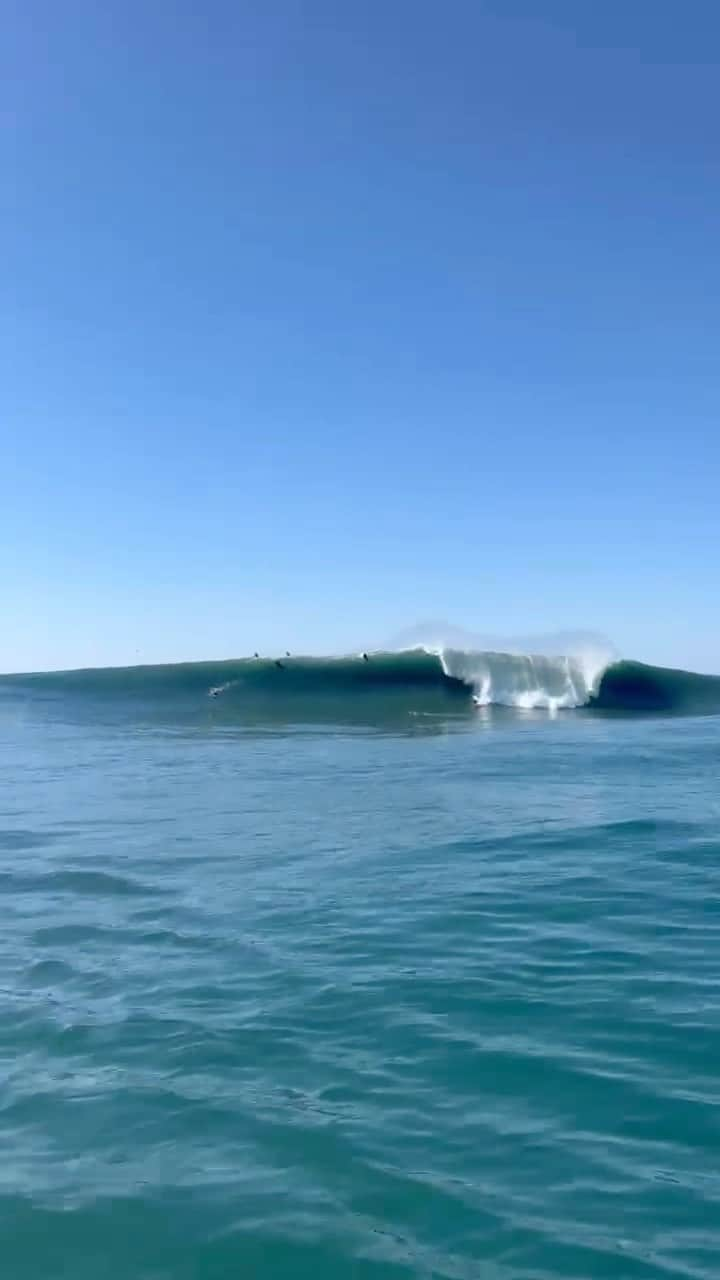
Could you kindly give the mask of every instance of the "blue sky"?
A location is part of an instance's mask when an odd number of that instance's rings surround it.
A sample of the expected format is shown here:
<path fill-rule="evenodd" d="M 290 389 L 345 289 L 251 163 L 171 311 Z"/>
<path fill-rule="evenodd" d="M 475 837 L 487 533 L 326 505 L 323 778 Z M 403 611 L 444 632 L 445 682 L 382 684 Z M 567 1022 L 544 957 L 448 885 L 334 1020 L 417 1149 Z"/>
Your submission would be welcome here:
<path fill-rule="evenodd" d="M 720 670 L 719 515 L 720 152 L 720 11 L 715 4 L 608 0 L 456 0 L 180 2 L 14 0 L 6 10 L 0 58 L 3 282 L 0 304 L 0 577 L 3 599 L 0 670 L 227 655 L 253 650 L 365 647 L 422 618 L 447 618 L 482 632 L 537 632 L 572 626 L 604 631 L 629 655 Z"/>

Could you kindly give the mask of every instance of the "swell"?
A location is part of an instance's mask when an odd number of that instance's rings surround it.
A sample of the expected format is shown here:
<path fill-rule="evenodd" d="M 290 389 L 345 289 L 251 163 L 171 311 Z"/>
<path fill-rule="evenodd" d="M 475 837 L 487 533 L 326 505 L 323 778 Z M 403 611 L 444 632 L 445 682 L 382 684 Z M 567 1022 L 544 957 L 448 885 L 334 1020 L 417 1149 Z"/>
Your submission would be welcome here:
<path fill-rule="evenodd" d="M 351 694 L 355 692 L 431 689 L 449 690 L 467 696 L 468 690 L 462 679 L 456 679 L 446 673 L 438 654 L 418 649 L 404 652 L 379 652 L 338 657 L 310 656 L 235 659 L 216 661 L 48 672 L 2 677 L 2 683 L 33 689 L 40 693 L 87 693 L 109 696 L 166 696 L 201 695 L 219 698 L 260 695 L 281 698 L 291 694 Z"/>
<path fill-rule="evenodd" d="M 720 677 L 623 660 L 610 662 L 601 655 L 550 656 L 506 653 L 414 649 L 337 657 L 244 658 L 221 661 L 89 669 L 1 676 L 0 690 L 45 698 L 93 698 L 162 702 L 211 700 L 215 705 L 236 707 L 277 705 L 300 699 L 314 703 L 325 698 L 349 703 L 363 697 L 391 701 L 416 709 L 424 704 L 499 705 L 523 709 L 546 708 L 550 710 L 580 708 L 609 711 L 707 714 L 720 712 Z"/>

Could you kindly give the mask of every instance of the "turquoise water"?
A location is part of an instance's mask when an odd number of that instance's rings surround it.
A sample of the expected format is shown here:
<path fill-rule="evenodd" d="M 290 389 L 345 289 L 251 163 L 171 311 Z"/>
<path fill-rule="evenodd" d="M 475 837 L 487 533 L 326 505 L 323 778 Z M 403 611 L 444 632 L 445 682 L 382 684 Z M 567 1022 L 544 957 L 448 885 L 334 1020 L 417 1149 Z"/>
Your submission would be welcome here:
<path fill-rule="evenodd" d="M 407 692 L 404 699 L 327 706 L 310 718 L 304 703 L 248 711 L 186 690 L 176 701 L 23 681 L 0 685 L 0 1257 L 8 1280 L 214 1280 L 219 1277 L 495 1280 L 717 1278 L 720 1266 L 720 719 L 471 709 L 464 700 Z"/>

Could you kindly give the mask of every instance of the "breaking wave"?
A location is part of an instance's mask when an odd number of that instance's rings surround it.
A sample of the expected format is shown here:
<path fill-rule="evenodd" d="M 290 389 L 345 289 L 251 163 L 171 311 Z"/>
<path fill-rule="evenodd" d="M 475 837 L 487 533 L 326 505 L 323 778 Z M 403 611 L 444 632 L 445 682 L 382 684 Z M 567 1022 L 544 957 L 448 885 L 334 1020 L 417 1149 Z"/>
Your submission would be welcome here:
<path fill-rule="evenodd" d="M 436 650 L 418 648 L 338 657 L 247 658 L 224 661 L 91 669 L 0 677 L 0 689 L 50 698 L 85 698 L 178 702 L 231 707 L 236 711 L 303 704 L 304 709 L 342 703 L 346 707 L 390 705 L 410 710 L 442 706 L 499 705 L 526 710 L 587 708 L 599 710 L 704 713 L 720 712 L 720 678 L 629 661 L 617 661 L 598 651 L 559 656 L 445 648 Z"/>
<path fill-rule="evenodd" d="M 553 711 L 562 708 L 575 708 L 586 705 L 595 692 L 598 680 L 607 664 L 603 657 L 592 654 L 585 657 L 536 655 L 490 652 L 468 652 L 448 649 L 440 652 L 439 657 L 446 675 L 459 680 L 470 689 L 476 705 L 503 705 L 526 709 L 545 708 Z"/>

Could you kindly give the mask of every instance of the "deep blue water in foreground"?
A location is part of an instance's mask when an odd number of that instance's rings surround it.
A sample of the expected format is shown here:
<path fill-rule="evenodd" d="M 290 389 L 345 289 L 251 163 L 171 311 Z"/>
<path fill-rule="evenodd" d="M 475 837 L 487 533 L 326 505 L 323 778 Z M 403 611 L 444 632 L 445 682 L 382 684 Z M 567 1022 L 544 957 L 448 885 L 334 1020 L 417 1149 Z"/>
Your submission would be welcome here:
<path fill-rule="evenodd" d="M 500 1280 L 713 1278 L 720 1269 L 720 719 L 497 712 L 403 716 L 378 724 L 235 724 L 209 712 L 173 720 L 164 712 L 84 706 L 10 690 L 0 701 L 0 1257 L 7 1280 L 192 1280 L 306 1278 Z"/>

